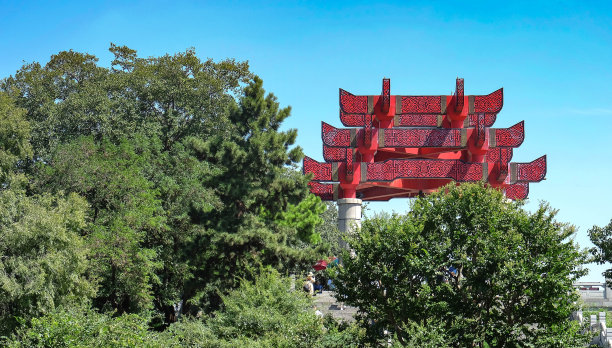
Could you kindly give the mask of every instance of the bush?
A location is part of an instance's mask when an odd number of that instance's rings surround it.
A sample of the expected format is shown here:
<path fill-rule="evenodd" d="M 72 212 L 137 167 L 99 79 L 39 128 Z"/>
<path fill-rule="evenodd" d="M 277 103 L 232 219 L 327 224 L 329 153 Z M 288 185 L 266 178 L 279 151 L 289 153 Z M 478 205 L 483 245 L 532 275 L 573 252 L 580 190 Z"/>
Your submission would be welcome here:
<path fill-rule="evenodd" d="M 94 310 L 76 307 L 72 308 L 60 308 L 40 318 L 33 318 L 25 325 L 19 328 L 15 334 L 3 343 L 8 347 L 136 347 L 157 347 L 158 334 L 148 330 L 147 319 L 134 314 L 127 314 L 116 317 L 106 314 L 99 313 Z"/>
<path fill-rule="evenodd" d="M 21 327 L 10 337 L 0 342 L 9 347 L 271 347 L 323 347 L 327 348 L 357 346 L 363 335 L 363 330 L 351 325 L 341 324 L 329 318 L 325 321 L 315 315 L 312 306 L 311 300 L 301 292 L 290 290 L 290 279 L 280 277 L 276 271 L 267 269 L 253 282 L 243 281 L 240 287 L 223 297 L 224 307 L 209 318 L 185 318 L 170 325 L 163 333 L 150 330 L 147 316 L 132 314 L 125 314 L 113 317 L 110 313 L 100 313 L 94 310 L 80 307 L 59 308 L 44 316 L 32 319 Z"/>

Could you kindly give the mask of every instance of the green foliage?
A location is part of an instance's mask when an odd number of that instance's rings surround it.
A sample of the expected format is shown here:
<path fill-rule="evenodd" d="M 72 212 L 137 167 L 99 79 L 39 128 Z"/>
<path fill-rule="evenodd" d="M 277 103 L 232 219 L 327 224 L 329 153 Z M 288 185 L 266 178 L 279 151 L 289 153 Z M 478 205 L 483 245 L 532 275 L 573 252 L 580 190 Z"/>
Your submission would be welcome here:
<path fill-rule="evenodd" d="M 56 306 L 76 304 L 87 302 L 94 293 L 94 286 L 86 275 L 89 264 L 87 258 L 88 251 L 80 234 L 86 225 L 85 219 L 86 201 L 74 194 L 53 196 L 48 194 L 29 197 L 23 191 L 13 190 L 0 191 L 0 331 L 6 333 L 17 324 L 17 318 L 30 318 L 52 311 Z"/>
<path fill-rule="evenodd" d="M 0 185 L 6 185 L 9 181 L 11 174 L 16 172 L 18 163 L 28 160 L 32 155 L 32 150 L 29 142 L 30 134 L 30 125 L 25 116 L 26 110 L 18 108 L 14 105 L 13 101 L 4 93 L 0 92 Z"/>
<path fill-rule="evenodd" d="M 133 314 L 126 314 L 115 317 L 105 314 L 101 314 L 93 310 L 80 307 L 68 307 L 55 310 L 40 318 L 34 318 L 25 326 L 20 328 L 8 339 L 4 343 L 6 347 L 83 347 L 162 347 L 158 342 L 159 334 L 149 331 L 146 318 Z"/>
<path fill-rule="evenodd" d="M 323 319 L 323 325 L 325 329 L 323 335 L 319 337 L 314 347 L 331 348 L 358 347 L 365 347 L 370 346 L 364 341 L 365 337 L 365 330 L 357 325 L 356 323 L 348 323 L 344 321 L 338 321 L 328 314 Z"/>
<path fill-rule="evenodd" d="M 71 307 L 59 308 L 39 318 L 34 318 L 1 343 L 8 347 L 189 347 L 317 347 L 328 348 L 357 346 L 363 335 L 363 330 L 356 327 L 338 323 L 330 319 L 324 321 L 315 315 L 309 298 L 300 291 L 291 291 L 289 278 L 281 278 L 276 271 L 267 269 L 252 282 L 243 280 L 240 287 L 223 297 L 224 307 L 207 319 L 186 318 L 172 324 L 164 332 L 156 332 L 147 329 L 147 316 L 133 314 L 111 315 L 80 307 Z"/>
<path fill-rule="evenodd" d="M 280 278 L 277 272 L 272 270 L 266 270 L 254 282 L 243 281 L 240 287 L 223 298 L 224 309 L 211 318 L 208 324 L 217 336 L 229 342 L 236 342 L 236 346 L 251 346 L 256 343 L 261 346 L 292 347 L 311 347 L 322 333 L 322 326 L 320 320 L 309 308 L 313 306 L 310 301 L 302 292 L 290 290 L 290 283 L 289 279 Z"/>
<path fill-rule="evenodd" d="M 153 184 L 146 176 L 152 156 L 147 143 L 123 140 L 117 145 L 105 140 L 100 143 L 95 143 L 92 137 L 81 137 L 72 142 L 59 145 L 52 154 L 50 165 L 41 165 L 41 169 L 38 173 L 35 187 L 49 191 L 63 190 L 76 193 L 87 198 L 92 210 L 92 222 L 88 229 L 87 239 L 92 251 L 92 261 L 96 266 L 92 270 L 99 281 L 99 287 L 95 302 L 101 308 L 107 306 L 120 312 L 136 312 L 150 308 L 152 304 L 152 284 L 158 281 L 155 272 L 158 267 L 155 250 L 144 245 L 147 236 L 161 233 L 166 227 L 162 208 L 158 193 Z"/>
<path fill-rule="evenodd" d="M 217 209 L 201 212 L 196 216 L 202 227 L 201 234 L 195 239 L 194 250 L 205 250 L 193 256 L 193 262 L 198 267 L 189 283 L 188 295 L 199 299 L 200 304 L 214 308 L 219 304 L 219 298 L 215 296 L 215 290 L 223 292 L 236 286 L 238 277 L 248 277 L 252 268 L 261 265 L 271 265 L 283 271 L 310 264 L 323 252 L 304 244 L 304 240 L 315 242 L 319 239 L 314 231 L 321 205 L 314 197 L 300 204 L 307 195 L 307 178 L 292 168 L 303 156 L 300 147 L 288 148 L 295 143 L 296 130 L 279 131 L 282 121 L 289 116 L 290 108 L 280 109 L 275 97 L 271 94 L 265 95 L 261 79 L 255 78 L 244 90 L 238 104 L 232 107 L 228 116 L 232 126 L 227 133 L 221 132 L 206 139 L 191 137 L 186 142 L 197 158 L 210 163 L 215 168 L 208 180 L 222 204 Z"/>
<path fill-rule="evenodd" d="M 323 223 L 316 227 L 316 232 L 320 235 L 323 242 L 329 245 L 330 249 L 330 255 L 339 255 L 343 249 L 340 245 L 340 240 L 345 237 L 339 230 L 337 226 L 338 210 L 337 206 L 335 202 L 325 202 L 325 211 L 321 215 Z"/>
<path fill-rule="evenodd" d="M 364 221 L 360 234 L 350 242 L 357 256 L 344 255 L 344 268 L 340 268 L 334 283 L 347 304 L 357 306 L 365 312 L 365 318 L 375 323 L 369 330 L 373 338 L 376 330 L 390 329 L 400 343 L 407 346 L 414 334 L 409 328 L 429 325 L 431 320 L 439 321 L 450 345 L 464 346 L 487 343 L 494 346 L 537 344 L 546 336 L 549 342 L 562 342 L 566 345 L 582 339 L 569 319 L 571 312 L 577 309 L 574 302 L 579 298 L 571 284 L 585 272 L 579 267 L 586 262 L 586 254 L 578 249 L 570 238 L 574 227 L 555 221 L 555 211 L 543 203 L 535 213 L 524 212 L 519 202 L 508 202 L 499 191 L 474 184 L 460 186 L 450 185 L 432 195 L 415 200 L 409 213 L 403 216 L 380 216 Z"/>
<path fill-rule="evenodd" d="M 185 312 L 212 311 L 220 306 L 220 295 L 238 286 L 238 277 L 249 277 L 251 270 L 263 265 L 271 265 L 284 272 L 309 264 L 321 254 L 324 247 L 308 245 L 320 241 L 316 231 L 322 204 L 313 197 L 307 199 L 307 179 L 295 169 L 302 156 L 301 148 L 294 146 L 297 130 L 280 131 L 282 123 L 290 114 L 290 108 L 281 108 L 274 95 L 265 93 L 262 80 L 249 73 L 247 62 L 200 60 L 192 49 L 160 57 L 139 58 L 135 50 L 111 44 L 110 50 L 115 56 L 110 69 L 98 66 L 98 59 L 91 54 L 67 51 L 53 55 L 47 64 L 29 63 L 0 83 L 2 118 L 6 113 L 8 122 L 0 122 L 0 139 L 11 156 L 5 167 L 23 171 L 28 176 L 28 192 L 34 194 L 78 193 L 89 202 L 88 224 L 83 233 L 91 251 L 92 273 L 100 283 L 93 304 L 98 309 L 141 314 L 153 308 L 165 326 L 176 319 L 173 304 L 183 301 Z M 13 134 L 13 123 L 20 125 L 17 139 L 30 140 L 31 150 L 20 140 L 13 144 L 1 134 Z"/>
<path fill-rule="evenodd" d="M 303 249 L 298 249 L 288 244 L 287 237 L 296 236 L 295 230 L 285 227 L 266 224 L 255 216 L 249 216 L 237 230 L 229 233 L 212 230 L 207 230 L 203 232 L 198 241 L 195 248 L 204 252 L 192 254 L 191 264 L 203 265 L 194 270 L 194 277 L 188 284 L 187 291 L 194 291 L 192 298 L 204 307 L 213 308 L 220 304 L 220 298 L 217 294 L 226 292 L 239 284 L 239 276 L 250 280 L 257 265 L 267 265 L 283 271 L 293 268 L 299 267 L 303 268 L 310 264 L 322 253 L 309 248 Z"/>
<path fill-rule="evenodd" d="M 321 236 L 316 232 L 316 227 L 320 225 L 324 222 L 320 215 L 325 212 L 326 206 L 322 203 L 320 198 L 312 194 L 308 194 L 306 198 L 296 205 L 288 203 L 286 211 L 281 211 L 277 219 L 277 223 L 284 226 L 294 227 L 297 231 L 298 236 L 302 241 L 313 244 L 317 244 L 321 242 Z"/>
<path fill-rule="evenodd" d="M 295 164 L 303 158 L 301 147 L 288 148 L 294 144 L 298 131 L 294 129 L 283 132 L 279 131 L 281 124 L 290 114 L 290 108 L 279 109 L 279 104 L 273 94 L 265 95 L 262 79 L 255 77 L 245 89 L 238 105 L 233 106 L 228 116 L 232 126 L 227 133 L 218 133 L 206 140 L 193 141 L 193 145 L 200 157 L 216 165 L 221 171 L 213 182 L 221 199 L 225 203 L 223 209 L 219 209 L 210 217 L 210 221 L 216 224 L 210 227 L 228 231 L 237 227 L 247 215 L 258 215 L 261 209 L 274 213 L 284 211 L 289 203 L 296 204 L 307 195 L 307 178 L 286 167 Z"/>
<path fill-rule="evenodd" d="M 595 226 L 588 230 L 588 233 L 591 240 L 595 247 L 590 249 L 596 263 L 603 264 L 612 262 L 612 219 L 609 224 L 603 227 Z M 602 273 L 605 276 L 607 285 L 612 287 L 612 269 L 608 269 Z"/>
<path fill-rule="evenodd" d="M 239 84 L 249 79 L 248 64 L 231 60 L 216 62 L 211 60 L 201 61 L 192 49 L 170 56 L 138 58 L 134 50 L 111 44 L 110 50 L 115 56 L 113 63 L 116 67 L 110 70 L 97 66 L 98 59 L 93 55 L 71 51 L 64 51 L 52 56 L 49 62 L 44 66 L 38 63 L 25 64 L 15 75 L 1 81 L 0 88 L 14 98 L 19 106 L 27 110 L 27 117 L 32 125 L 32 143 L 36 157 L 44 159 L 56 145 L 82 135 L 92 135 L 97 139 L 108 137 L 114 140 L 138 134 L 159 137 L 167 150 L 172 144 L 190 135 L 209 135 L 228 128 L 227 110 L 234 102 L 231 93 L 239 93 Z"/>

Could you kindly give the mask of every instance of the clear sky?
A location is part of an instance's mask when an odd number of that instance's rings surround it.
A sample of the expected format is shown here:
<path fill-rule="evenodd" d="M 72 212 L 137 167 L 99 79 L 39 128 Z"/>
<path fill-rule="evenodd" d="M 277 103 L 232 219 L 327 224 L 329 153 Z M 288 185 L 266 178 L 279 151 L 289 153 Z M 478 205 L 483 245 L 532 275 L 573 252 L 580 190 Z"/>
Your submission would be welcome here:
<path fill-rule="evenodd" d="M 453 93 L 456 76 L 465 78 L 465 94 L 487 94 L 504 86 L 504 106 L 494 126 L 502 129 L 525 119 L 526 140 L 514 153 L 514 162 L 528 162 L 544 154 L 548 155 L 547 180 L 530 186 L 529 209 L 534 209 L 541 199 L 560 210 L 558 217 L 579 227 L 576 239 L 582 247 L 591 247 L 586 231 L 593 225 L 606 225 L 612 217 L 611 201 L 612 195 L 610 150 L 612 125 L 612 3 L 589 1 L 557 2 L 518 2 L 402 1 L 383 3 L 356 1 L 244 2 L 220 1 L 114 2 L 64 1 L 60 3 L 0 1 L 0 77 L 10 76 L 25 62 L 39 61 L 44 64 L 52 54 L 69 48 L 99 56 L 101 65 L 108 66 L 112 58 L 108 50 L 110 42 L 136 49 L 141 57 L 170 54 L 194 47 L 201 58 L 249 60 L 252 71 L 264 79 L 264 87 L 277 95 L 282 105 L 291 105 L 294 111 L 286 126 L 299 129 L 298 143 L 310 157 L 322 161 L 320 122 L 325 121 L 337 127 L 341 126 L 338 115 L 338 87 L 356 94 L 379 94 L 383 77 L 391 77 L 391 94 L 434 95 Z M 407 199 L 369 205 L 373 211 L 406 211 Z M 603 266 L 591 266 L 591 273 L 582 280 L 602 281 Z"/>

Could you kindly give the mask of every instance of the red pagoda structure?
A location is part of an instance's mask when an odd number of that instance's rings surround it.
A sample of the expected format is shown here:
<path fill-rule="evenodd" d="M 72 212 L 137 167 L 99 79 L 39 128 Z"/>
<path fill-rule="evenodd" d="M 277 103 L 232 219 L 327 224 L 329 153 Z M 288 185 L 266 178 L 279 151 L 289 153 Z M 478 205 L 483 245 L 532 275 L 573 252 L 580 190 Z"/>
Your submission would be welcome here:
<path fill-rule="evenodd" d="M 318 162 L 308 157 L 304 159 L 303 172 L 315 174 L 310 183 L 311 191 L 322 199 L 358 203 L 362 201 L 385 201 L 392 198 L 409 197 L 430 193 L 450 182 L 484 182 L 505 192 L 506 197 L 513 200 L 528 198 L 529 183 L 543 180 L 546 173 L 546 155 L 527 163 L 511 163 L 514 148 L 520 146 L 524 139 L 524 121 L 507 128 L 491 128 L 503 105 L 503 88 L 486 95 L 464 95 L 464 80 L 457 77 L 455 94 L 451 95 L 427 96 L 390 95 L 390 79 L 383 79 L 381 95 L 359 96 L 340 89 L 340 119 L 343 125 L 350 128 L 337 128 L 322 122 L 323 155 L 325 162 Z"/>

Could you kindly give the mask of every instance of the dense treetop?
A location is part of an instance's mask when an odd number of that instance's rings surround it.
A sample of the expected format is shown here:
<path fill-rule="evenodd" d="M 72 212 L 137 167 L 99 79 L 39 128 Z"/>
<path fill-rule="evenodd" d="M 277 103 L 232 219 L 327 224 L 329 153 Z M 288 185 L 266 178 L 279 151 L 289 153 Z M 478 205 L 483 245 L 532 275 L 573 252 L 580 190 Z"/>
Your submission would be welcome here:
<path fill-rule="evenodd" d="M 500 191 L 475 184 L 465 184 L 460 186 L 450 185 L 436 193 L 415 200 L 407 215 L 379 216 L 365 221 L 359 234 L 350 241 L 357 257 L 344 256 L 344 268 L 339 269 L 336 285 L 347 303 L 364 309 L 365 322 L 376 323 L 368 326 L 374 340 L 378 337 L 377 330 L 390 329 L 399 343 L 409 346 L 420 346 L 434 342 L 432 336 L 443 336 L 448 346 L 488 345 L 497 347 L 514 346 L 581 346 L 582 339 L 578 333 L 578 324 L 569 320 L 572 312 L 578 309 L 578 295 L 571 284 L 586 272 L 581 267 L 587 260 L 586 252 L 580 250 L 571 238 L 574 227 L 554 220 L 556 212 L 544 203 L 533 213 L 522 210 L 522 202 L 508 202 Z"/>
<path fill-rule="evenodd" d="M 29 199 L 19 204 L 41 205 L 26 211 L 55 209 L 43 202 L 59 202 L 66 197 L 82 197 L 82 226 L 72 232 L 78 235 L 72 257 L 83 254 L 87 261 L 79 272 L 95 291 L 91 297 L 92 305 L 99 310 L 135 313 L 153 310 L 159 324 L 171 323 L 179 313 L 173 307 L 181 302 L 184 313 L 214 310 L 220 306 L 220 295 L 237 286 L 239 277 L 249 279 L 260 266 L 272 265 L 283 273 L 312 263 L 325 248 L 315 231 L 323 206 L 319 200 L 308 196 L 307 179 L 295 170 L 303 154 L 295 144 L 297 130 L 280 131 L 281 124 L 290 114 L 290 108 L 281 108 L 274 95 L 265 93 L 262 80 L 251 73 L 246 62 L 201 60 L 192 49 L 172 55 L 141 58 L 130 48 L 111 44 L 110 50 L 115 56 L 108 69 L 100 64 L 95 56 L 70 50 L 53 55 L 46 64 L 28 63 L 13 75 L 0 81 L 0 177 L 6 197 L 25 195 Z M 63 292 L 76 291 L 78 285 L 58 276 L 45 296 L 56 297 Z M 7 214 L 14 202 L 6 201 L 0 208 L 0 214 Z M 10 245 L 9 235 L 3 235 L 2 245 Z M 9 309 L 0 309 L 2 317 L 12 315 Z M 65 216 L 66 222 L 57 221 L 59 229 L 73 217 Z M 3 282 L 0 291 L 10 291 Z"/>

